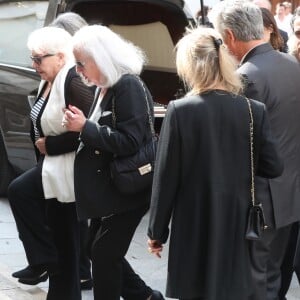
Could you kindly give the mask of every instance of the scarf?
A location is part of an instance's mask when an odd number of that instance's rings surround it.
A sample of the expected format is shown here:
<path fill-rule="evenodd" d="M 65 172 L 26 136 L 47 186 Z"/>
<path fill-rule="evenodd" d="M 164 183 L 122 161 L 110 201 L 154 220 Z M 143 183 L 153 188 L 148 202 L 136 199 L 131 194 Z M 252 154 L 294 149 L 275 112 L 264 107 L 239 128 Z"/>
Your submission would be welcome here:
<path fill-rule="evenodd" d="M 42 181 L 45 199 L 55 198 L 60 202 L 75 202 L 74 183 L 74 167 L 75 151 L 73 152 L 52 156 L 46 155 L 43 162 L 42 171 Z M 65 95 L 64 97 L 65 87 L 65 79 L 70 69 L 75 63 L 66 63 L 64 67 L 59 71 L 53 83 L 47 103 L 41 118 L 41 124 L 42 130 L 45 136 L 53 136 L 61 134 L 68 130 L 62 126 L 62 119 L 64 114 L 63 110 L 66 106 Z M 43 85 L 42 81 L 40 87 Z"/>

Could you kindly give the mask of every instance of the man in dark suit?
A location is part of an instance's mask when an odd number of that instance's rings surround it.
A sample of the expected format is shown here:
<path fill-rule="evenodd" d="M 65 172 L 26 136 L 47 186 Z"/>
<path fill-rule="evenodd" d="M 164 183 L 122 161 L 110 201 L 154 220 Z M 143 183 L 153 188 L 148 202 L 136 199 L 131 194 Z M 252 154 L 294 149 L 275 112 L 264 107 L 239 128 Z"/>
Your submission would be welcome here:
<path fill-rule="evenodd" d="M 281 280 L 280 268 L 286 248 L 292 224 L 300 220 L 300 158 L 299 154 L 300 138 L 300 124 L 299 120 L 300 110 L 300 68 L 295 58 L 274 50 L 270 44 L 263 42 L 263 21 L 259 7 L 250 2 L 234 1 L 224 1 L 214 8 L 214 26 L 222 35 L 227 46 L 240 62 L 239 72 L 246 80 L 245 94 L 250 98 L 257 99 L 265 104 L 269 113 L 272 130 L 279 143 L 279 150 L 284 162 L 285 170 L 279 178 L 268 180 L 256 177 L 256 199 L 262 203 L 265 212 L 268 229 L 264 231 L 262 239 L 250 243 L 252 258 L 252 273 L 255 280 L 255 286 L 253 300 L 273 300 L 278 299 L 278 292 L 280 288 Z"/>

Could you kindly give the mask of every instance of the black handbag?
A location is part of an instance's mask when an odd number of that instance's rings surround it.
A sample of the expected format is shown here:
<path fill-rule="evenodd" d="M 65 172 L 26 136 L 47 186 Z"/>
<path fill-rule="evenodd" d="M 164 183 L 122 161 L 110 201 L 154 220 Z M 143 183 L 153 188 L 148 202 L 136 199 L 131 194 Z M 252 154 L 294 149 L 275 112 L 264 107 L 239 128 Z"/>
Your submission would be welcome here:
<path fill-rule="evenodd" d="M 268 226 L 266 225 L 264 213 L 262 204 L 256 202 L 255 195 L 254 171 L 254 152 L 253 148 L 254 124 L 252 110 L 250 101 L 247 97 L 248 109 L 249 107 L 250 123 L 250 152 L 251 174 L 251 206 L 249 209 L 247 222 L 246 235 L 246 239 L 251 240 L 260 240 L 263 230 L 267 229 Z"/>
<path fill-rule="evenodd" d="M 137 193 L 151 187 L 153 179 L 153 175 L 156 151 L 157 148 L 158 138 L 155 133 L 154 126 L 147 94 L 145 87 L 142 81 L 138 78 L 144 90 L 150 129 L 153 137 L 141 147 L 135 154 L 128 156 L 115 156 L 110 164 L 111 179 L 116 188 L 123 194 L 128 194 L 128 195 Z M 112 112 L 113 126 L 116 127 L 116 122 L 115 101 L 113 97 L 112 104 Z"/>

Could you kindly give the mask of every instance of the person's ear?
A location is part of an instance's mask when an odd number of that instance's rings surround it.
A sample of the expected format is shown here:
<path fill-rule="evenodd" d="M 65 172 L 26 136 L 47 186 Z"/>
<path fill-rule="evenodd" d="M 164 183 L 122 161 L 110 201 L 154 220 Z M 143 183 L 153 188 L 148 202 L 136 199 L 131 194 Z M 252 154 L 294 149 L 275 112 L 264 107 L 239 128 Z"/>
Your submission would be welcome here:
<path fill-rule="evenodd" d="M 60 60 L 64 60 L 65 57 L 64 54 L 59 52 L 58 54 L 57 52 L 57 55 Z"/>
<path fill-rule="evenodd" d="M 65 60 L 65 55 L 64 54 L 59 52 L 59 53 L 56 54 L 58 58 L 58 62 L 59 66 L 63 66 L 64 65 L 66 61 Z"/>
<path fill-rule="evenodd" d="M 233 31 L 229 29 L 225 29 L 225 43 L 231 43 L 236 41 L 236 39 L 233 32 L 231 32 Z"/>

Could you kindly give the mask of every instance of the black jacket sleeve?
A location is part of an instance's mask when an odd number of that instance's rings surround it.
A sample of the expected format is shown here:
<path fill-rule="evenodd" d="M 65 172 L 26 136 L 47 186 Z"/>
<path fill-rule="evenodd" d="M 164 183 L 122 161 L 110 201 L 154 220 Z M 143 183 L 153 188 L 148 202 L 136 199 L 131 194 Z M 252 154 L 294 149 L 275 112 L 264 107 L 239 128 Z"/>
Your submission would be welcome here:
<path fill-rule="evenodd" d="M 258 164 L 256 175 L 267 178 L 274 178 L 279 176 L 282 174 L 284 166 L 283 165 L 283 159 L 280 157 L 278 149 L 278 144 L 271 131 L 270 125 L 265 106 L 264 106 L 261 129 L 261 141 L 259 154 L 257 166 Z"/>
<path fill-rule="evenodd" d="M 94 89 L 85 85 L 81 80 L 79 76 L 76 72 L 74 68 L 72 68 L 67 76 L 65 87 L 65 92 L 66 106 L 69 104 L 76 106 L 87 116 L 94 97 Z M 55 136 L 47 136 L 46 141 L 46 150 L 49 155 L 58 155 L 74 151 L 78 148 L 79 144 L 79 133 L 75 132 L 68 132 Z"/>

